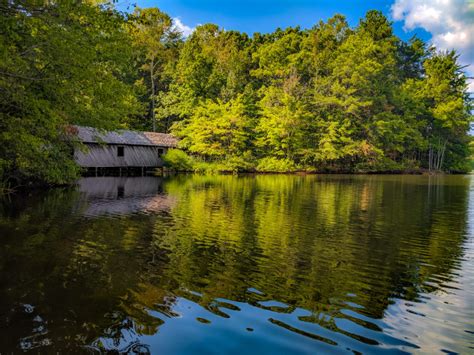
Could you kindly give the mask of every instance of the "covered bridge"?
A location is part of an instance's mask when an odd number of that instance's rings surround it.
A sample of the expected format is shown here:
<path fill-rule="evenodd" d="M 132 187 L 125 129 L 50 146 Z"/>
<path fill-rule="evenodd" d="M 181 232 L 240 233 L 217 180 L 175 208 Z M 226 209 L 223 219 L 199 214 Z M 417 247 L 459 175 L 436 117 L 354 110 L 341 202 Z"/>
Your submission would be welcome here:
<path fill-rule="evenodd" d="M 101 131 L 95 128 L 79 126 L 74 126 L 72 130 L 77 139 L 84 144 L 85 148 L 77 148 L 74 153 L 74 158 L 78 165 L 82 167 L 87 168 L 88 172 L 96 175 L 115 174 L 123 175 L 121 173 L 134 174 L 144 174 L 148 170 L 158 168 L 163 166 L 162 156 L 166 153 L 168 149 L 177 147 L 178 140 L 173 136 L 169 134 L 150 132 L 140 132 L 127 130 L 109 131 Z"/>

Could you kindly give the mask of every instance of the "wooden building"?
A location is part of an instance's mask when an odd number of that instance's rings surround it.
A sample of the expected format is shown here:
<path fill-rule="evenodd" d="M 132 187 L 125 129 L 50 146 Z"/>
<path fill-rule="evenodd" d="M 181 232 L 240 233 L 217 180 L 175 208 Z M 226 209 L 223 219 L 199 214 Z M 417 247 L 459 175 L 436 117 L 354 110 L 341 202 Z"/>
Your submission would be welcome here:
<path fill-rule="evenodd" d="M 74 126 L 73 130 L 76 137 L 83 144 L 83 148 L 77 148 L 74 153 L 74 158 L 78 165 L 86 169 L 90 175 L 120 175 L 124 174 L 133 175 L 143 175 L 148 171 L 158 168 L 163 167 L 163 163 L 162 156 L 166 153 L 168 149 L 177 147 L 177 139 L 171 135 L 162 133 L 150 132 L 140 132 L 127 130 L 111 131 L 101 131 L 90 127 Z"/>

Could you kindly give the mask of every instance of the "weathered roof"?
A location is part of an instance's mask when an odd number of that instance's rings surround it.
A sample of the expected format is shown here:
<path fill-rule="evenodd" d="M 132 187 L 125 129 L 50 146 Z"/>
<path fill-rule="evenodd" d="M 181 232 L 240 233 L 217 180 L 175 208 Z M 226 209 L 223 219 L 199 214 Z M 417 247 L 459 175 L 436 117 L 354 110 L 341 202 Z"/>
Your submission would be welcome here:
<path fill-rule="evenodd" d="M 176 147 L 178 142 L 177 138 L 169 134 L 153 132 L 142 132 L 142 133 L 148 140 L 152 142 L 156 145 L 168 147 Z"/>
<path fill-rule="evenodd" d="M 74 126 L 74 132 L 80 141 L 84 143 L 104 143 L 108 144 L 131 145 L 151 146 L 172 147 L 176 147 L 178 142 L 177 138 L 169 134 L 152 132 L 142 132 L 126 130 L 108 131 L 101 131 L 95 128 L 82 126 Z"/>

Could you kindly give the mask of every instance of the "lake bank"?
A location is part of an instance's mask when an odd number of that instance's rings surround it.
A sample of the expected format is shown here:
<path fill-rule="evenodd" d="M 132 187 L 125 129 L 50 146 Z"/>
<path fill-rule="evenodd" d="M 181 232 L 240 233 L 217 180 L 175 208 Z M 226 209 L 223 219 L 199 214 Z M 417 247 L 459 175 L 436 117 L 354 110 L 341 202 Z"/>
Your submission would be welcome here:
<path fill-rule="evenodd" d="M 274 171 L 217 171 L 209 170 L 197 172 L 190 170 L 183 170 L 179 171 L 166 168 L 155 170 L 155 172 L 146 176 L 165 176 L 188 175 L 210 176 L 219 175 L 238 175 L 242 176 L 273 175 L 293 175 L 297 176 L 314 175 L 355 175 L 368 175 L 409 175 L 438 176 L 461 175 L 469 175 L 474 173 L 457 172 L 429 171 L 425 169 L 402 171 L 352 172 L 321 172 L 301 170 L 297 171 L 284 171 L 280 172 Z M 19 185 L 6 184 L 0 187 L 0 196 L 12 194 L 17 192 L 26 191 L 45 190 L 57 188 L 67 188 L 77 185 L 77 180 L 67 184 L 49 184 L 37 181 L 32 181 Z M 116 177 L 120 176 L 127 177 L 132 177 L 138 175 L 121 175 L 117 174 L 110 174 L 96 175 L 99 177 Z M 91 175 L 84 175 L 77 179 L 91 177 Z"/>
<path fill-rule="evenodd" d="M 263 175 L 293 175 L 297 176 L 314 175 L 370 175 L 416 175 L 433 176 L 456 175 L 468 175 L 473 173 L 455 172 L 448 173 L 439 171 L 414 170 L 404 171 L 356 172 L 332 172 L 296 171 L 285 172 L 265 171 L 209 171 L 203 172 L 170 170 L 166 169 L 160 169 L 146 176 L 165 176 L 188 175 L 210 176 L 217 175 L 238 175 L 242 176 Z M 0 196 L 12 194 L 23 191 L 37 191 L 58 188 L 68 188 L 76 185 L 78 180 L 91 175 L 84 175 L 72 182 L 67 184 L 48 184 L 43 182 L 33 181 L 28 182 L 21 185 L 16 185 L 6 184 L 0 187 Z M 116 177 L 120 176 L 118 173 L 114 175 L 110 174 L 98 175 L 98 177 Z M 137 175 L 121 175 L 126 177 L 132 177 Z"/>

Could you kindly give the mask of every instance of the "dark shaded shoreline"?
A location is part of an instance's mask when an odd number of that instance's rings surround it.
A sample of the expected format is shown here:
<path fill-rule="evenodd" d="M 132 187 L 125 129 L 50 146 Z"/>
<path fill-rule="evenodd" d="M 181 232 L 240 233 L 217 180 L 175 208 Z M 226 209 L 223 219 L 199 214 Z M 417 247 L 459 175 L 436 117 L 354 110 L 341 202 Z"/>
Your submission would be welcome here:
<path fill-rule="evenodd" d="M 406 175 L 411 176 L 415 175 L 434 176 L 469 175 L 473 173 L 459 172 L 455 171 L 451 172 L 437 172 L 425 170 L 388 171 L 361 172 L 341 171 L 334 172 L 328 171 L 320 172 L 306 171 L 276 172 L 254 171 L 243 171 L 239 172 L 227 171 L 223 171 L 211 173 L 201 173 L 190 171 L 180 171 L 166 170 L 163 172 L 158 171 L 156 174 L 148 175 L 150 177 L 169 177 L 183 175 L 199 175 L 203 176 L 222 175 L 252 176 L 267 175 L 287 175 L 304 176 L 319 175 L 323 176 L 328 175 L 352 175 L 356 176 L 373 175 Z M 77 186 L 78 180 L 88 175 L 82 175 L 76 180 L 68 184 L 49 184 L 37 181 L 32 181 L 19 185 L 13 185 L 0 187 L 0 196 L 6 196 L 11 194 L 24 193 L 28 193 L 38 191 L 46 191 L 52 189 L 65 189 Z M 115 175 L 103 175 L 97 177 L 118 177 Z M 123 175 L 123 177 L 138 177 L 135 175 Z"/>

